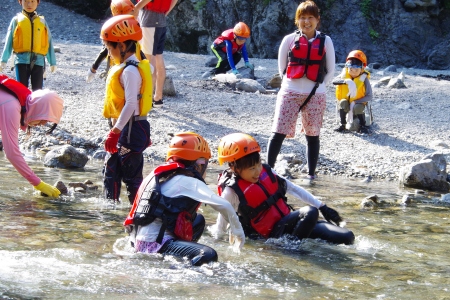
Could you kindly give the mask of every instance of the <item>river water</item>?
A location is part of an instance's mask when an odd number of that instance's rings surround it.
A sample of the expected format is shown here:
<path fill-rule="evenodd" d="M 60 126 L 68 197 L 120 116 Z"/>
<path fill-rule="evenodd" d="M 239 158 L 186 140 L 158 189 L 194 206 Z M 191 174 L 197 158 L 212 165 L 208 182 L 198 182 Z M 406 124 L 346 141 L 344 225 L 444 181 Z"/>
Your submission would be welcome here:
<path fill-rule="evenodd" d="M 370 182 L 322 176 L 314 186 L 303 186 L 339 211 L 356 237 L 355 245 L 331 245 L 319 240 L 306 240 L 300 243 L 285 240 L 247 241 L 241 254 L 234 253 L 225 240 L 215 240 L 206 232 L 199 241 L 218 250 L 219 262 L 201 267 L 193 267 L 182 261 L 157 255 L 134 254 L 129 251 L 122 223 L 129 210 L 129 204 L 113 205 L 103 202 L 100 196 L 102 188 L 101 162 L 90 162 L 82 171 L 44 168 L 38 158 L 28 152 L 26 159 L 40 177 L 49 184 L 61 180 L 66 183 L 92 180 L 100 189 L 76 194 L 71 190 L 68 196 L 50 200 L 33 192 L 33 188 L 19 175 L 0 151 L 0 299 L 245 299 L 450 299 L 450 223 L 449 206 L 438 202 L 439 195 L 415 197 L 413 204 L 405 207 L 396 203 L 406 193 L 415 191 L 405 189 L 392 182 Z M 375 193 L 385 203 L 377 208 L 365 210 L 360 209 L 361 199 Z M 215 221 L 216 214 L 209 206 L 200 207 L 210 225 Z M 209 171 L 208 182 L 213 183 L 220 169 L 214 168 Z M 290 199 L 290 203 L 297 207 L 302 206 L 300 200 Z M 147 174 L 153 166 L 147 161 L 145 168 Z"/>

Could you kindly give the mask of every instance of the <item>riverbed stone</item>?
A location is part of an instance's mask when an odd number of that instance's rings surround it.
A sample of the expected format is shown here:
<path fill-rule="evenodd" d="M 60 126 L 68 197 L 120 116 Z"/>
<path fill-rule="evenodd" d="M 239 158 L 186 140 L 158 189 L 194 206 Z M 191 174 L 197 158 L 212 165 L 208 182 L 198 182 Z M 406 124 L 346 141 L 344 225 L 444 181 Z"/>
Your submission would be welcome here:
<path fill-rule="evenodd" d="M 45 155 L 44 160 L 44 164 L 46 167 L 69 168 L 83 168 L 89 159 L 87 155 L 79 151 L 74 147 L 70 145 L 64 145 L 64 146 L 56 148 L 50 151 Z"/>

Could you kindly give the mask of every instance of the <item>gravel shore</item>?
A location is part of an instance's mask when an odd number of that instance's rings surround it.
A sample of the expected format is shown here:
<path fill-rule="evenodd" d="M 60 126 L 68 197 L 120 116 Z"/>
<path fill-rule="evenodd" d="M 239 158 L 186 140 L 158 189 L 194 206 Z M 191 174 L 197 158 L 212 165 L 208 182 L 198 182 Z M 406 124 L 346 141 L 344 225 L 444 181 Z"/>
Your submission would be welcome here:
<path fill-rule="evenodd" d="M 374 123 L 371 127 L 372 134 L 347 133 L 343 134 L 332 131 L 337 127 L 334 88 L 330 83 L 328 88 L 326 113 L 320 139 L 321 145 L 318 173 L 332 175 L 397 180 L 400 167 L 419 160 L 427 154 L 437 151 L 443 151 L 449 160 L 450 148 L 450 81 L 435 78 L 439 73 L 450 78 L 450 70 L 442 71 L 397 68 L 396 72 L 385 71 L 386 65 L 370 74 L 372 86 L 381 78 L 387 76 L 397 77 L 403 71 L 406 89 L 388 89 L 384 87 L 373 87 L 374 100 L 372 104 Z M 201 79 L 201 75 L 210 68 L 204 64 L 212 56 L 165 52 L 167 75 L 173 79 L 177 96 L 164 98 L 164 108 L 155 108 L 149 114 L 153 145 L 144 152 L 148 157 L 158 161 L 164 159 L 168 142 L 174 133 L 187 130 L 198 132 L 207 139 L 213 152 L 212 163 L 216 162 L 218 142 L 223 135 L 239 131 L 249 133 L 257 139 L 265 152 L 272 122 L 276 98 L 276 94 L 266 94 L 239 92 L 224 84 L 214 81 Z M 97 76 L 90 84 L 85 82 L 86 73 L 101 49 L 99 34 L 101 23 L 49 3 L 41 2 L 37 11 L 46 16 L 57 48 L 57 72 L 47 75 L 44 87 L 57 91 L 65 101 L 65 110 L 61 123 L 52 137 L 42 135 L 43 130 L 34 130 L 31 138 L 21 134 L 22 145 L 27 148 L 50 147 L 67 143 L 83 148 L 92 156 L 96 150 L 102 149 L 102 142 L 108 131 L 107 122 L 101 115 L 105 85 L 105 81 Z M 289 157 L 289 171 L 294 177 L 305 162 L 305 137 L 298 133 L 294 139 L 285 140 L 279 158 Z M 277 61 L 273 59 L 249 59 L 255 66 L 255 75 L 260 83 L 264 84 L 277 72 Z M 0 37 L 3 45 L 8 24 L 14 14 L 21 10 L 16 0 L 3 0 L 0 22 Z M 100 67 L 99 73 L 106 67 L 105 63 Z M 14 76 L 13 72 L 7 71 L 7 75 Z M 336 76 L 342 70 L 338 66 Z"/>

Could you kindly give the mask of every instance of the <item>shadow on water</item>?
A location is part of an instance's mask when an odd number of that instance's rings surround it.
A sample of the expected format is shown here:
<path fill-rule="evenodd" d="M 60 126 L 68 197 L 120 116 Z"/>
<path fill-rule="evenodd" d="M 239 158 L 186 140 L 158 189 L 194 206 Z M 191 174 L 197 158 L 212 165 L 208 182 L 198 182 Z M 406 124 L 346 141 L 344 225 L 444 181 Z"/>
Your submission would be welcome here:
<path fill-rule="evenodd" d="M 99 189 L 82 193 L 71 191 L 69 195 L 58 199 L 50 199 L 39 196 L 27 182 L 18 175 L 0 151 L 0 215 L 0 299 L 191 299 L 281 299 L 423 299 L 433 298 L 442 299 L 450 297 L 450 260 L 447 247 L 450 236 L 449 206 L 441 203 L 432 196 L 416 198 L 411 206 L 401 206 L 397 202 L 408 190 L 392 182 L 378 181 L 366 182 L 323 176 L 312 186 L 297 182 L 339 212 L 347 222 L 347 227 L 356 234 L 355 245 L 332 245 L 319 240 L 294 241 L 284 238 L 265 241 L 248 239 L 241 254 L 234 253 L 228 244 L 226 236 L 217 240 L 206 231 L 199 242 L 212 247 L 218 251 L 219 262 L 200 267 L 191 267 L 185 261 L 158 255 L 137 254 L 130 251 L 122 223 L 130 208 L 128 203 L 113 205 L 102 201 L 101 162 L 90 162 L 82 172 L 43 168 L 34 156 L 27 159 L 34 169 L 45 181 L 83 182 L 88 179 L 99 185 Z M 376 193 L 385 203 L 372 209 L 361 209 L 360 203 L 363 198 Z M 218 214 L 208 206 L 201 206 L 200 210 L 205 216 L 208 225 L 213 225 Z M 216 178 L 221 169 L 211 166 L 207 180 L 214 191 Z M 299 199 L 290 198 L 289 202 L 296 207 L 305 206 Z M 146 162 L 145 174 L 153 167 Z"/>

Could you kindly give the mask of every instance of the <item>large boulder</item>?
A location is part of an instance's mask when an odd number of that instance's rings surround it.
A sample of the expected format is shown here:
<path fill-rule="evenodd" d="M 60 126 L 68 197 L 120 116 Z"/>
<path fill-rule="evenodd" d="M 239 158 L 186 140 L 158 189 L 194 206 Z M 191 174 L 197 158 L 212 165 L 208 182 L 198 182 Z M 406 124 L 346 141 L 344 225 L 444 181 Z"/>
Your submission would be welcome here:
<path fill-rule="evenodd" d="M 83 168 L 86 164 L 89 159 L 87 155 L 79 151 L 71 145 L 64 145 L 66 146 L 59 147 L 52 150 L 47 153 L 44 158 L 44 165 L 48 167 L 67 168 Z"/>
<path fill-rule="evenodd" d="M 425 158 L 418 162 L 416 162 L 404 167 L 400 169 L 399 177 L 400 183 L 407 187 L 432 190 L 435 191 L 441 191 L 448 192 L 450 189 L 450 185 L 447 181 L 447 173 L 442 170 L 442 166 L 439 165 L 437 156 L 435 156 L 434 159 L 430 158 Z"/>

